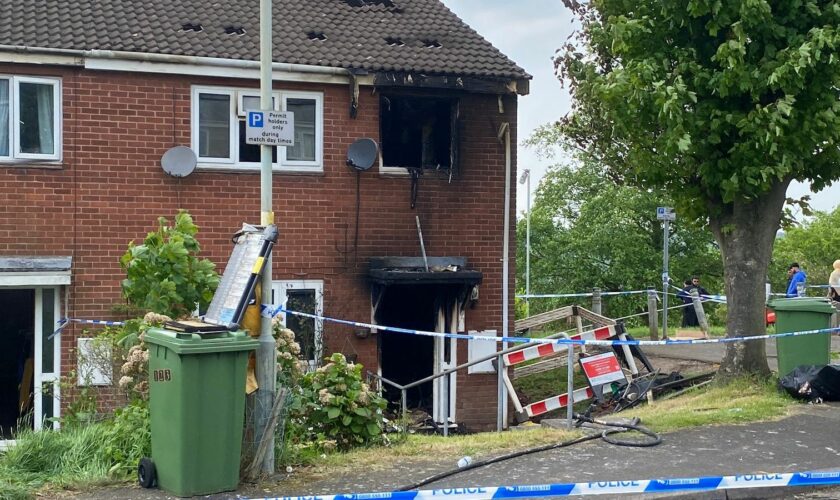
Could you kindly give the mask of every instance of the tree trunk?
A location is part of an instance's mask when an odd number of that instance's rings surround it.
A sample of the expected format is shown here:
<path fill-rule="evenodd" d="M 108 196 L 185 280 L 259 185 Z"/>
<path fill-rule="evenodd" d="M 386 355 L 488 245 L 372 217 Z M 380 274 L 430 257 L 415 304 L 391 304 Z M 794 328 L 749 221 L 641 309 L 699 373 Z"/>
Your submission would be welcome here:
<path fill-rule="evenodd" d="M 710 228 L 719 244 L 723 260 L 725 289 L 728 310 L 727 321 L 727 337 L 739 337 L 763 334 L 765 330 L 765 284 L 774 241 L 780 224 L 785 195 L 790 179 L 776 184 L 760 198 L 749 200 L 740 200 L 721 206 L 711 206 L 711 213 L 720 213 L 710 218 Z M 759 340 L 726 344 L 726 352 L 718 373 L 718 378 L 726 379 L 743 374 L 770 375 L 765 352 L 765 341 Z"/>

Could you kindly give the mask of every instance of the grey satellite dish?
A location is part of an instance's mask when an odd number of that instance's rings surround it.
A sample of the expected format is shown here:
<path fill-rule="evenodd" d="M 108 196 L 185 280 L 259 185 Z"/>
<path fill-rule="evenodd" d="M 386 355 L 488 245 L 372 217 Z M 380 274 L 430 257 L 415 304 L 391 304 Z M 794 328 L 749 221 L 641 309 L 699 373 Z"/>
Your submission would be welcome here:
<path fill-rule="evenodd" d="M 347 157 L 347 165 L 359 171 L 365 171 L 372 167 L 378 157 L 378 144 L 373 139 L 367 138 L 362 138 L 357 140 L 348 148 Z"/>
<path fill-rule="evenodd" d="M 161 168 L 168 174 L 177 178 L 186 177 L 194 171 L 197 163 L 197 157 L 191 148 L 184 146 L 176 146 L 165 152 L 161 159 Z"/>

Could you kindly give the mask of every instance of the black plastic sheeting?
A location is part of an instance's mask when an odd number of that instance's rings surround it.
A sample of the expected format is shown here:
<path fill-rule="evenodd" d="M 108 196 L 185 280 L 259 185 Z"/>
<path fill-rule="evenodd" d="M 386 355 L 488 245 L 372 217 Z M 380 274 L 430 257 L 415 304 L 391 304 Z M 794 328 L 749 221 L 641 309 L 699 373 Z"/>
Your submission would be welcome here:
<path fill-rule="evenodd" d="M 825 401 L 840 401 L 840 365 L 827 365 L 823 366 L 801 365 L 779 380 L 780 386 L 793 397 L 814 402 Z"/>

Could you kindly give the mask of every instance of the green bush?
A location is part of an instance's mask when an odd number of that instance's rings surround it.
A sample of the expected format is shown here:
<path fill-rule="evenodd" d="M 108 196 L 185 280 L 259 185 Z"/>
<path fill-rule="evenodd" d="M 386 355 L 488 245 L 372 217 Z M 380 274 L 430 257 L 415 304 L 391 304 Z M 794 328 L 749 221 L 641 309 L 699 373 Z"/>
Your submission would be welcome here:
<path fill-rule="evenodd" d="M 127 474 L 131 473 L 136 467 L 140 459 L 151 455 L 151 432 L 149 408 L 147 403 L 141 400 L 136 400 L 127 406 L 116 411 L 113 420 L 109 421 L 104 430 L 104 444 L 102 452 L 110 467 L 112 473 L 121 472 Z"/>
<path fill-rule="evenodd" d="M 288 436 L 298 447 L 316 444 L 324 451 L 343 450 L 380 441 L 382 435 L 383 411 L 386 405 L 386 401 L 362 382 L 362 365 L 349 363 L 341 353 L 334 353 L 324 366 L 303 376 L 299 390 L 293 401 L 291 411 L 291 428 Z"/>
<path fill-rule="evenodd" d="M 201 247 L 195 237 L 199 229 L 185 210 L 176 214 L 174 226 L 170 226 L 168 220 L 162 217 L 158 219 L 159 229 L 148 234 L 142 245 L 135 245 L 133 241 L 129 243 L 128 249 L 119 261 L 127 276 L 121 283 L 123 295 L 130 304 L 143 310 L 155 312 L 173 317 L 180 317 L 191 313 L 198 303 L 202 309 L 208 305 L 219 282 L 219 277 L 211 261 L 197 257 Z"/>

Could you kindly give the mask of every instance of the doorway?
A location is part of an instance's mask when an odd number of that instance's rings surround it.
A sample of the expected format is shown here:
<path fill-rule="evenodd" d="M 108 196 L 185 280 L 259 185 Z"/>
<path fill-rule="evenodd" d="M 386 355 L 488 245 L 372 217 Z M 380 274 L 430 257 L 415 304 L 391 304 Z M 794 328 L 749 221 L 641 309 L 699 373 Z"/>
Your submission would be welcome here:
<path fill-rule="evenodd" d="M 378 335 L 380 356 L 380 365 L 383 377 L 404 386 L 433 374 L 434 366 L 435 337 L 414 335 L 383 331 Z M 376 320 L 377 324 L 416 330 L 434 331 L 437 318 L 435 307 L 437 287 L 426 285 L 397 285 L 388 287 L 377 309 Z M 407 408 L 420 408 L 430 414 L 433 412 L 433 385 L 431 381 L 412 388 L 407 391 Z M 386 384 L 384 387 L 386 400 L 398 404 L 401 397 L 400 391 Z"/>
<path fill-rule="evenodd" d="M 56 323 L 60 316 L 59 287 L 20 288 L 0 287 L 0 388 L 0 443 L 13 439 L 18 430 L 23 428 L 36 429 L 55 426 L 54 417 L 59 417 L 60 334 L 56 333 Z"/>
<path fill-rule="evenodd" d="M 0 319 L 0 440 L 12 439 L 20 424 L 32 428 L 33 417 L 34 357 L 34 320 L 35 290 L 0 290 L 0 311 L 4 311 Z"/>

